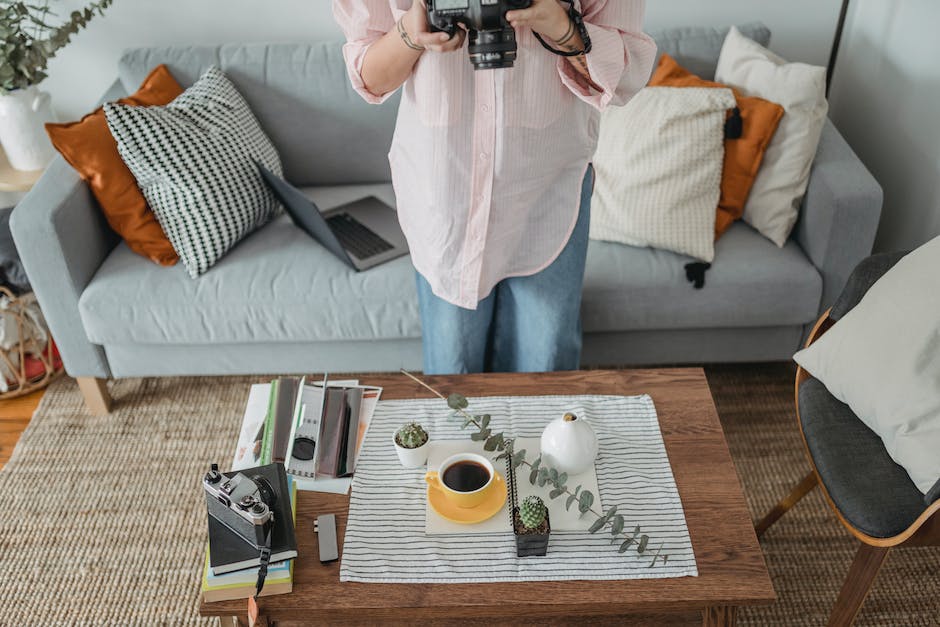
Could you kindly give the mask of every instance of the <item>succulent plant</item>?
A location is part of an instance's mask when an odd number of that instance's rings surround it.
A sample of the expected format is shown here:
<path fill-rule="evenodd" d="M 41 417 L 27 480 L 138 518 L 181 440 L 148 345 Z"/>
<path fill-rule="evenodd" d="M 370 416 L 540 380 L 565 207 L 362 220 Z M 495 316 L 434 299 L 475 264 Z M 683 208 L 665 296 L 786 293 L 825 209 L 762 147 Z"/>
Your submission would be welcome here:
<path fill-rule="evenodd" d="M 541 498 L 533 495 L 525 498 L 519 509 L 519 514 L 521 522 L 529 529 L 536 529 L 544 522 L 547 511 L 545 504 Z"/>
<path fill-rule="evenodd" d="M 396 441 L 402 448 L 411 449 L 415 449 L 425 444 L 428 440 L 428 434 L 422 426 L 416 422 L 412 422 L 402 426 L 396 433 Z"/>

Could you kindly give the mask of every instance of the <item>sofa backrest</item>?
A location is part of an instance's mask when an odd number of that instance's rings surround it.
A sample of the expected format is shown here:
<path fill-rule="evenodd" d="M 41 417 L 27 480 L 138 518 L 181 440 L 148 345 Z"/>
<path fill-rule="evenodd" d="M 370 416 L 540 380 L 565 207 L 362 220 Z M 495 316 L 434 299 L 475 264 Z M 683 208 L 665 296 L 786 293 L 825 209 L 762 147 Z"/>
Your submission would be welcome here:
<path fill-rule="evenodd" d="M 280 152 L 287 179 L 298 185 L 333 185 L 384 182 L 391 180 L 387 156 L 393 134 L 399 100 L 397 93 L 380 106 L 367 104 L 352 90 L 346 73 L 340 41 L 290 44 L 228 44 L 220 46 L 205 46 L 131 49 L 125 52 L 119 63 L 119 77 L 127 93 L 134 92 L 152 68 L 164 62 L 183 86 L 191 85 L 210 65 L 217 65 L 227 74 L 245 98 Z M 728 29 L 694 27 L 670 29 L 652 34 L 662 52 L 667 52 L 690 70 L 706 78 L 713 78 L 719 52 Z M 758 22 L 738 27 L 744 34 L 764 45 L 769 42 L 770 31 Z"/>

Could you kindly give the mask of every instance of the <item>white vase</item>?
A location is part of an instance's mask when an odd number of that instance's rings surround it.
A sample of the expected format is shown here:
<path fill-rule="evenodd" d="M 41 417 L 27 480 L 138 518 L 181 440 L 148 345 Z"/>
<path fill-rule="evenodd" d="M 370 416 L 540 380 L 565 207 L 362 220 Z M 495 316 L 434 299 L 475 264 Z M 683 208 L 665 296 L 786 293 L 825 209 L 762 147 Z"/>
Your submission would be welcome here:
<path fill-rule="evenodd" d="M 54 156 L 55 151 L 44 128 L 45 123 L 54 121 L 48 93 L 41 91 L 34 86 L 23 89 L 19 89 L 0 96 L 0 142 L 11 166 L 16 170 L 29 171 L 40 170 L 46 167 Z"/>
<path fill-rule="evenodd" d="M 590 425 L 584 418 L 568 413 L 548 424 L 542 434 L 540 443 L 543 460 L 547 466 L 572 475 L 580 474 L 588 470 L 595 461 L 598 451 L 597 437 Z"/>

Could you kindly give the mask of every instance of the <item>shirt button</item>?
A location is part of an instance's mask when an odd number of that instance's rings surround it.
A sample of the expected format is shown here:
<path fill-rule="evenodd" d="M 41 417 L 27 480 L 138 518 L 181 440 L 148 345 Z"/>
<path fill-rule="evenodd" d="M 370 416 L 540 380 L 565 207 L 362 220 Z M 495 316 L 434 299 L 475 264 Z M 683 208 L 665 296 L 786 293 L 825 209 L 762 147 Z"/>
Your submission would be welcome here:
<path fill-rule="evenodd" d="M 481 160 L 485 160 L 487 159 L 489 155 L 485 152 L 481 152 L 480 154 L 480 158 Z"/>
<path fill-rule="evenodd" d="M 482 105 L 481 106 L 481 111 L 484 112 L 484 113 L 489 111 L 489 109 L 488 105 L 484 104 Z"/>

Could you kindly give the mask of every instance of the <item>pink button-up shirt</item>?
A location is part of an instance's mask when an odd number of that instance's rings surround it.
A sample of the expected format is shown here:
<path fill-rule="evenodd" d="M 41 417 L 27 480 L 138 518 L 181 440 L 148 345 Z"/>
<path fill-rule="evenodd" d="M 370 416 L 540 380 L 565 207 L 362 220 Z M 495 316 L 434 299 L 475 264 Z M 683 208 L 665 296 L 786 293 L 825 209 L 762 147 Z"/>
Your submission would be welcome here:
<path fill-rule="evenodd" d="M 404 86 L 389 158 L 400 220 L 416 269 L 427 279 L 437 297 L 471 310 L 504 278 L 534 274 L 548 266 L 564 249 L 578 217 L 582 179 L 596 147 L 600 111 L 608 106 L 625 104 L 648 80 L 657 47 L 641 30 L 646 0 L 581 0 L 579 4 L 594 46 L 586 58 L 592 79 L 603 91 L 587 88 L 566 59 L 544 50 L 529 30 L 517 33 L 518 53 L 514 68 L 474 71 L 465 50 L 448 53 L 424 52 Z M 413 0 L 333 0 L 333 12 L 346 37 L 344 55 L 353 87 L 370 103 L 381 103 L 391 94 L 371 94 L 360 77 L 363 60 L 370 45 L 393 28 Z"/>

